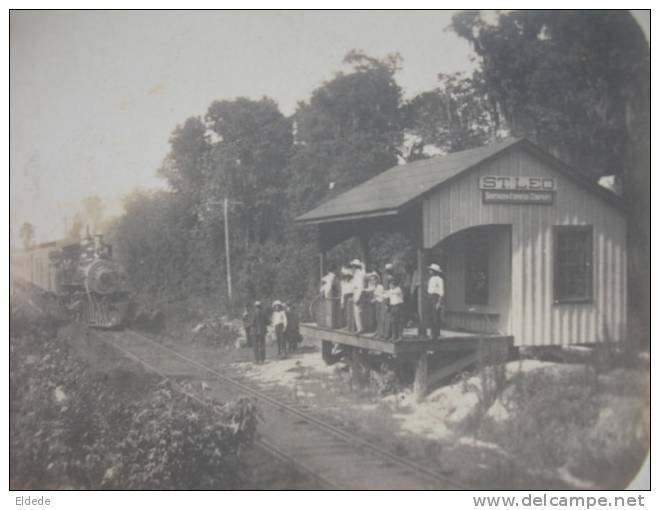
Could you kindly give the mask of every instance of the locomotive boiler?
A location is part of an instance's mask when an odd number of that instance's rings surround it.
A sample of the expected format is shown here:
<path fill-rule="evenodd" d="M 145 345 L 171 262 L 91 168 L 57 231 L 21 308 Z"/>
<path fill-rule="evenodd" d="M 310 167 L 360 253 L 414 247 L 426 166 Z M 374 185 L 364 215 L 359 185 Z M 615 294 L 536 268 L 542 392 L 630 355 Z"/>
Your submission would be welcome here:
<path fill-rule="evenodd" d="M 126 325 L 132 304 L 123 267 L 112 256 L 112 246 L 104 241 L 101 235 L 87 236 L 80 240 L 64 240 L 38 245 L 12 257 L 12 269 L 18 280 L 41 291 L 55 296 L 60 304 L 72 315 L 92 327 L 101 328 L 116 328 Z"/>

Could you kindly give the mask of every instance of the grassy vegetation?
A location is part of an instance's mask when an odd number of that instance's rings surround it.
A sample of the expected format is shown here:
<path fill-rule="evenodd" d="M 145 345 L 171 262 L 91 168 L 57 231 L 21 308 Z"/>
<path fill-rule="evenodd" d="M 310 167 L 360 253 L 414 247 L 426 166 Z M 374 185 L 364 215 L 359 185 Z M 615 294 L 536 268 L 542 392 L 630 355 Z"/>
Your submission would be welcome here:
<path fill-rule="evenodd" d="M 72 354 L 68 345 L 57 337 L 57 327 L 50 316 L 36 313 L 28 307 L 14 303 L 11 311 L 10 366 L 10 486 L 14 489 L 218 489 L 234 487 L 244 482 L 243 454 L 254 442 L 257 423 L 256 409 L 250 401 L 242 400 L 227 404 L 216 403 L 215 411 L 183 397 L 166 383 L 160 383 L 151 376 L 119 367 L 103 372 L 92 370 L 88 364 Z"/>

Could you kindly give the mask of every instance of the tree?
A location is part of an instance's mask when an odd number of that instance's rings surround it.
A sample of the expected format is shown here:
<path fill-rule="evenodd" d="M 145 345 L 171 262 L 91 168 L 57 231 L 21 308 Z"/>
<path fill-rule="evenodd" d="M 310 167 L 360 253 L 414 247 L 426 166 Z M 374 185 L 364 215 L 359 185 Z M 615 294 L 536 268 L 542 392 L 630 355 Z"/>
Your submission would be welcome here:
<path fill-rule="evenodd" d="M 190 117 L 183 124 L 176 127 L 169 139 L 170 150 L 158 172 L 161 177 L 165 178 L 175 192 L 186 194 L 198 194 L 204 185 L 204 176 L 209 164 L 211 146 L 205 125 L 199 117 Z"/>
<path fill-rule="evenodd" d="M 499 118 L 497 106 L 487 93 L 481 73 L 477 72 L 468 77 L 461 73 L 439 75 L 440 86 L 432 90 L 421 93 L 405 104 L 403 109 L 406 126 L 415 139 L 409 154 L 405 155 L 405 159 L 410 161 L 424 157 L 424 147 L 430 145 L 443 152 L 454 152 L 484 145 L 496 137 L 499 125 Z"/>
<path fill-rule="evenodd" d="M 402 92 L 394 77 L 402 59 L 397 55 L 389 55 L 380 61 L 361 52 L 354 50 L 345 57 L 344 62 L 352 67 L 352 72 L 347 74 L 340 72 L 330 81 L 323 84 L 313 92 L 309 102 L 301 102 L 294 116 L 295 148 L 291 163 L 292 186 L 289 191 L 294 214 L 307 210 L 329 196 L 343 191 L 397 164 L 397 155 L 403 141 Z"/>
<path fill-rule="evenodd" d="M 210 106 L 204 118 L 215 140 L 212 146 L 209 164 L 204 175 L 205 184 L 201 194 L 202 201 L 207 203 L 217 201 L 225 197 L 242 202 L 242 206 L 234 212 L 245 243 L 264 243 L 267 239 L 281 235 L 286 207 L 285 192 L 288 184 L 287 167 L 293 141 L 291 123 L 279 110 L 278 105 L 271 99 L 265 97 L 257 101 L 241 98 L 231 101 L 215 101 Z"/>
<path fill-rule="evenodd" d="M 217 279 L 212 278 L 208 271 L 212 262 L 208 250 L 201 250 L 195 242 L 194 233 L 197 219 L 192 202 L 187 196 L 165 191 L 151 192 L 136 191 L 127 197 L 124 202 L 125 214 L 120 218 L 115 226 L 113 234 L 118 249 L 117 254 L 128 272 L 129 280 L 135 288 L 150 294 L 166 294 L 180 296 L 188 292 L 207 290 Z"/>
<path fill-rule="evenodd" d="M 22 241 L 24 249 L 28 249 L 32 246 L 34 238 L 35 232 L 34 226 L 30 222 L 26 222 L 22 224 L 19 233 L 19 235 Z"/>
<path fill-rule="evenodd" d="M 618 11 L 557 11 L 527 10 L 500 14 L 496 24 L 490 25 L 476 12 L 461 13 L 453 17 L 453 27 L 458 35 L 468 40 L 481 60 L 481 72 L 485 85 L 501 110 L 511 132 L 516 136 L 528 136 L 572 163 L 577 168 L 593 178 L 606 174 L 621 174 L 624 168 L 629 140 L 626 125 L 627 104 L 649 64 L 649 51 L 638 28 L 629 13 Z"/>
<path fill-rule="evenodd" d="M 650 47 L 636 22 L 627 11 L 551 11 L 533 10 L 500 14 L 496 24 L 489 24 L 476 12 L 460 13 L 453 18 L 453 28 L 458 35 L 468 40 L 481 60 L 481 71 L 485 85 L 501 111 L 513 135 L 529 137 L 570 163 L 577 169 L 594 180 L 603 174 L 615 174 L 623 178 L 623 189 L 629 212 L 628 233 L 629 317 L 631 337 L 648 341 L 648 326 L 650 319 L 650 142 Z"/>

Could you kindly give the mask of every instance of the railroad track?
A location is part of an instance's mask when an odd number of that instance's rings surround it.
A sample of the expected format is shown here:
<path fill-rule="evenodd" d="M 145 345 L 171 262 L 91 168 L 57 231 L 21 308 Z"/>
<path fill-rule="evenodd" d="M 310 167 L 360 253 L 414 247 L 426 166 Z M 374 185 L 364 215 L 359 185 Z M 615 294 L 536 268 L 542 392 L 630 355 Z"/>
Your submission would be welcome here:
<path fill-rule="evenodd" d="M 440 489 L 464 489 L 461 485 L 428 467 L 394 453 L 297 406 L 276 390 L 259 389 L 241 380 L 133 331 L 126 330 L 119 332 L 99 332 L 99 338 L 147 369 L 172 382 L 175 388 L 204 405 L 208 402 L 186 389 L 179 380 L 196 380 L 204 383 L 205 390 L 221 400 L 249 395 L 265 405 L 259 406 L 263 421 L 257 446 L 267 451 L 282 461 L 292 464 L 297 469 L 317 482 L 322 489 L 398 489 L 417 490 Z"/>

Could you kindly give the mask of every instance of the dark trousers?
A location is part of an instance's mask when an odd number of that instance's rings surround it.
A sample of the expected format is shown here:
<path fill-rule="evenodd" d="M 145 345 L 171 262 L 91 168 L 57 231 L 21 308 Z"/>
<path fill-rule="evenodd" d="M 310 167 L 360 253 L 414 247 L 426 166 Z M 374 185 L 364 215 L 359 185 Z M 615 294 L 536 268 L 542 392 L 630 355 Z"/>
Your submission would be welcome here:
<path fill-rule="evenodd" d="M 285 341 L 288 346 L 289 352 L 296 351 L 297 345 L 300 341 L 300 336 L 299 332 L 295 329 L 292 329 L 285 331 Z"/>
<path fill-rule="evenodd" d="M 285 336 L 284 332 L 284 328 L 283 324 L 277 324 L 275 327 L 275 332 L 277 341 L 278 351 L 278 355 L 282 355 L 287 356 L 287 345 Z"/>
<path fill-rule="evenodd" d="M 255 334 L 252 338 L 254 350 L 255 362 L 258 363 L 263 363 L 265 360 L 265 334 Z"/>
<path fill-rule="evenodd" d="M 431 331 L 431 336 L 433 340 L 437 339 L 441 334 L 442 320 L 442 314 L 443 310 L 441 305 L 440 307 L 436 302 L 432 302 L 430 313 Z"/>
<path fill-rule="evenodd" d="M 390 318 L 391 322 L 390 327 L 390 340 L 398 340 L 402 338 L 403 334 L 403 305 L 394 305 L 390 307 Z"/>
<path fill-rule="evenodd" d="M 387 340 L 390 335 L 391 316 L 388 304 L 382 303 L 376 303 L 379 310 L 379 323 L 377 333 L 378 338 L 383 340 Z"/>

